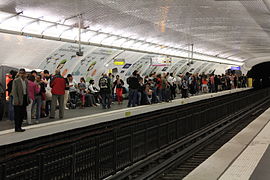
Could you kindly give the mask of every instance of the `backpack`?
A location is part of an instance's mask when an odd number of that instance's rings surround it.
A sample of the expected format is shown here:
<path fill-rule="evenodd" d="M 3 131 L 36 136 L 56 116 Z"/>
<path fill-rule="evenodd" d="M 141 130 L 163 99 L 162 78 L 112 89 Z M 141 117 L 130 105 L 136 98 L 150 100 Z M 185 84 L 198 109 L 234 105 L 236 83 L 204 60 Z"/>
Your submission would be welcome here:
<path fill-rule="evenodd" d="M 103 78 L 100 79 L 99 84 L 101 89 L 107 89 L 109 87 L 108 84 L 108 79 L 103 77 Z"/>

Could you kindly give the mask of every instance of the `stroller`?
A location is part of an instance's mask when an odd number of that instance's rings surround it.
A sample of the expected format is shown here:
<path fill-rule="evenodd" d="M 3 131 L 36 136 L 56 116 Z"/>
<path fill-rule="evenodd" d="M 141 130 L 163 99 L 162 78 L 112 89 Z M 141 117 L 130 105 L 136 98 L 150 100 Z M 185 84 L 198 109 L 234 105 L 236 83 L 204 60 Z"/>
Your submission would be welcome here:
<path fill-rule="evenodd" d="M 80 99 L 80 94 L 77 92 L 72 93 L 74 94 L 70 94 L 69 99 L 67 103 L 67 107 L 70 109 L 76 109 L 77 106 L 80 106 L 81 102 L 82 103 Z"/>

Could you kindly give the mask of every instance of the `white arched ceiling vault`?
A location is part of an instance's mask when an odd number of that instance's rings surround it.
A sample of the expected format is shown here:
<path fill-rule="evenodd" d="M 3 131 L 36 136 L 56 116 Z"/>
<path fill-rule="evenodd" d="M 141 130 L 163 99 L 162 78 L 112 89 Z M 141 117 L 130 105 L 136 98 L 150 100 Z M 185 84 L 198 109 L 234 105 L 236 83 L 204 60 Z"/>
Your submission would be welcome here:
<path fill-rule="evenodd" d="M 17 35 L 12 35 L 0 33 L 0 41 L 1 39 L 0 52 L 1 56 L 0 65 L 3 64 L 19 68 L 24 67 L 30 69 L 46 69 L 53 73 L 55 69 L 61 69 L 63 75 L 72 74 L 77 81 L 81 77 L 85 77 L 88 82 L 91 79 L 98 80 L 103 72 L 107 72 L 111 69 L 116 69 L 115 74 L 119 74 L 124 79 L 130 76 L 134 70 L 138 70 L 142 76 L 146 76 L 153 72 L 172 72 L 176 74 L 189 72 L 194 73 L 210 73 L 214 71 L 220 74 L 224 73 L 224 70 L 232 66 L 230 65 L 207 62 L 195 61 L 191 64 L 189 59 L 172 58 L 172 63 L 167 66 L 150 66 L 151 59 L 158 57 L 158 55 L 107 48 L 85 45 L 81 46 L 85 56 L 80 57 L 75 55 L 78 50 L 78 45 L 74 43 L 70 43 L 26 37 Z M 114 59 L 125 59 L 125 65 L 115 65 L 113 62 Z"/>
<path fill-rule="evenodd" d="M 94 42 L 111 45 L 117 42 L 120 47 L 124 47 L 142 49 L 156 49 L 152 52 L 157 52 L 186 55 L 187 53 L 179 53 L 177 48 L 182 49 L 188 49 L 188 44 L 194 44 L 194 48 L 195 52 L 213 56 L 203 57 L 204 59 L 217 57 L 216 61 L 221 61 L 225 58 L 235 62 L 255 62 L 250 64 L 256 64 L 257 62 L 266 61 L 269 54 L 269 50 L 268 45 L 270 41 L 269 32 L 269 0 L 239 1 L 207 0 L 138 0 L 134 1 L 128 0 L 60 0 L 56 1 L 52 0 L 43 1 L 29 0 L 0 0 L 0 10 L 5 12 L 12 13 L 24 12 L 21 15 L 77 27 L 77 22 L 76 15 L 82 14 L 83 20 L 83 26 L 88 30 L 98 31 L 101 34 L 97 34 L 90 32 L 85 33 L 82 39 L 88 42 Z M 76 32 L 76 28 L 65 27 L 61 26 L 52 26 L 39 33 L 43 33 L 48 36 L 77 39 Z M 29 25 L 16 30 L 22 32 L 29 32 L 34 26 L 33 20 L 28 20 L 21 18 Z M 39 27 L 48 27 L 44 21 Z M 245 65 L 245 68 L 250 69 L 250 65 Z M 143 43 L 151 41 L 152 45 Z M 267 55 L 263 57 L 259 56 L 263 53 Z M 202 59 L 203 56 L 194 56 Z M 2 29 L 6 27 L 1 23 Z M 124 37 L 132 39 L 127 41 Z M 5 21 L 9 23 L 13 21 Z M 139 39 L 140 43 L 136 43 Z"/>

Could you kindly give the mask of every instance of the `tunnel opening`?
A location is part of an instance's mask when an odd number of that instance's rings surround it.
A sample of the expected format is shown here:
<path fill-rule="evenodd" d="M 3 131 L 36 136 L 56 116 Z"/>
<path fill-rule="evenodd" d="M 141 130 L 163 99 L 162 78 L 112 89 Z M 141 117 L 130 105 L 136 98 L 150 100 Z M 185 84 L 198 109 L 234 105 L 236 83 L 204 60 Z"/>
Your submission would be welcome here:
<path fill-rule="evenodd" d="M 263 62 L 265 63 L 261 63 L 254 66 L 252 68 L 247 74 L 248 77 L 253 79 L 253 87 L 256 88 L 263 88 L 270 87 L 270 62 Z"/>

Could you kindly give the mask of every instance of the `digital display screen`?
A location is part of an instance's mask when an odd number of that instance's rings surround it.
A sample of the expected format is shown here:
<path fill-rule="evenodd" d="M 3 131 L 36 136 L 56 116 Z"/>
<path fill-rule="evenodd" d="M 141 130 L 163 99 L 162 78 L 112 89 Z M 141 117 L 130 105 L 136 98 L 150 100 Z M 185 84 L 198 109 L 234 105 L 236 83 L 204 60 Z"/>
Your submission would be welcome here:
<path fill-rule="evenodd" d="M 241 70 L 241 68 L 239 67 L 231 67 L 231 70 Z"/>

